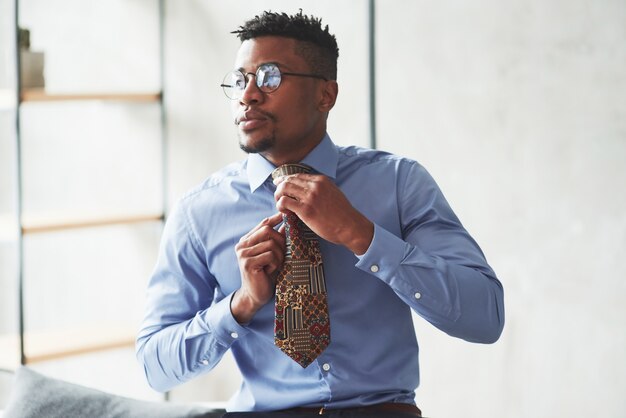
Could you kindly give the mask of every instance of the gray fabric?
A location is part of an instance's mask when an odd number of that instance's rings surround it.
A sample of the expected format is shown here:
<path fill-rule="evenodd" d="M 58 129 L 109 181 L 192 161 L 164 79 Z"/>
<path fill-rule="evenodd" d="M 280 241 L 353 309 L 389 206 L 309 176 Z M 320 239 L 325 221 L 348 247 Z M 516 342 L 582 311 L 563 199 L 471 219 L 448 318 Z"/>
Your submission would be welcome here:
<path fill-rule="evenodd" d="M 416 418 L 416 415 L 410 413 L 392 412 L 365 412 L 357 410 L 326 410 L 321 417 L 332 418 Z M 231 412 L 225 414 L 222 418 L 315 418 L 320 417 L 319 412 Z"/>
<path fill-rule="evenodd" d="M 20 367 L 16 372 L 13 390 L 6 409 L 3 418 L 131 418 L 137 417 L 166 418 L 217 418 L 222 416 L 223 412 L 197 406 L 141 401 L 107 393 L 44 376 L 26 367 Z"/>

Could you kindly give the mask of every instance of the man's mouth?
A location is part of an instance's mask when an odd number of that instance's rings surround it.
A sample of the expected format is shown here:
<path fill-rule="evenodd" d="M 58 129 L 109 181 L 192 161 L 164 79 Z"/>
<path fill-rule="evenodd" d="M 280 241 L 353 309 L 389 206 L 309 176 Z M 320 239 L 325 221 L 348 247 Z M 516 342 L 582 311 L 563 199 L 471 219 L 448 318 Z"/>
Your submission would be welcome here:
<path fill-rule="evenodd" d="M 235 122 L 239 129 L 243 131 L 247 131 L 259 128 L 268 122 L 274 119 L 273 116 L 267 113 L 256 110 L 248 110 L 241 113 L 236 117 Z"/>

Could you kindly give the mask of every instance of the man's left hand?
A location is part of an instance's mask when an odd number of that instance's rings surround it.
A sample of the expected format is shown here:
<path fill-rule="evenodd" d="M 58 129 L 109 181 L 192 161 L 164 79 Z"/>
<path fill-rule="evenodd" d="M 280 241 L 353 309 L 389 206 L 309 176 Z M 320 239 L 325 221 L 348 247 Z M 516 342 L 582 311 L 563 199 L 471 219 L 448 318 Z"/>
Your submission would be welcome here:
<path fill-rule="evenodd" d="M 349 249 L 355 254 L 360 255 L 366 252 L 373 238 L 374 232 L 374 224 L 360 212 L 354 208 L 340 189 L 327 176 L 316 174 L 305 174 L 301 173 L 277 178 L 274 182 L 277 186 L 275 193 L 276 207 L 281 212 L 292 211 L 314 232 L 322 238 L 333 243 L 343 245 Z"/>

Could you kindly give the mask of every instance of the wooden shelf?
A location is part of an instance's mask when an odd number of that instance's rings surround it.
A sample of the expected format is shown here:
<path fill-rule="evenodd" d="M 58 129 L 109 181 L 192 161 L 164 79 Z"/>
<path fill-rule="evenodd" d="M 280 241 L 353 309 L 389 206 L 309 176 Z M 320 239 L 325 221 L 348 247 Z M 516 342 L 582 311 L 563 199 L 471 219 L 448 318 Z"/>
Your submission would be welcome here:
<path fill-rule="evenodd" d="M 165 216 L 161 213 L 147 213 L 145 214 L 110 214 L 99 216 L 94 215 L 92 216 L 56 217 L 52 216 L 30 216 L 26 215 L 23 217 L 22 234 L 30 234 L 56 232 L 65 230 L 78 229 L 148 222 L 162 222 Z M 13 242 L 17 240 L 19 229 L 17 225 L 17 221 L 14 215 L 6 214 L 0 214 L 0 242 Z"/>
<path fill-rule="evenodd" d="M 85 217 L 60 218 L 42 217 L 37 218 L 33 217 L 24 216 L 23 220 L 22 231 L 23 234 L 28 234 L 54 232 L 65 230 L 98 227 L 115 225 L 162 221 L 165 216 L 161 213 L 150 213 L 146 214 L 122 215 L 109 215 Z"/>
<path fill-rule="evenodd" d="M 129 326 L 95 325 L 84 329 L 75 329 L 59 331 L 31 332 L 25 334 L 25 343 L 26 363 L 30 364 L 69 357 L 77 355 L 97 352 L 119 348 L 133 348 L 137 330 Z M 0 367 L 12 369 L 18 366 L 20 361 L 19 350 L 19 337 L 16 333 L 8 335 L 0 335 Z"/>
<path fill-rule="evenodd" d="M 146 102 L 160 102 L 162 96 L 162 92 L 142 93 L 49 93 L 42 89 L 24 89 L 21 94 L 21 102 L 43 102 L 66 101 L 106 101 L 135 102 L 139 103 Z"/>

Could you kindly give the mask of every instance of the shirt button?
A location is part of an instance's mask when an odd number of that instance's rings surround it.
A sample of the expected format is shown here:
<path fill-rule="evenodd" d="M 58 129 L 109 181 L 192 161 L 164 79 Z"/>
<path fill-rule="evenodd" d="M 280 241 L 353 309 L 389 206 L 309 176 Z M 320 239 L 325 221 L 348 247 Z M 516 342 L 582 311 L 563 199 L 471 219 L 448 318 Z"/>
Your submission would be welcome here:
<path fill-rule="evenodd" d="M 238 338 L 238 334 L 237 332 L 233 332 L 229 335 L 231 335 L 231 337 L 235 339 Z"/>
<path fill-rule="evenodd" d="M 379 266 L 375 264 L 374 264 L 370 267 L 370 271 L 374 273 L 377 273 L 379 270 Z"/>
<path fill-rule="evenodd" d="M 422 293 L 416 292 L 414 295 L 415 299 L 418 300 L 420 299 L 422 295 L 420 294 Z"/>
<path fill-rule="evenodd" d="M 202 364 L 205 365 L 205 366 L 209 364 L 208 360 L 202 360 Z"/>
<path fill-rule="evenodd" d="M 331 369 L 331 368 L 330 364 L 326 363 L 325 362 L 322 366 L 322 369 L 327 372 Z"/>

